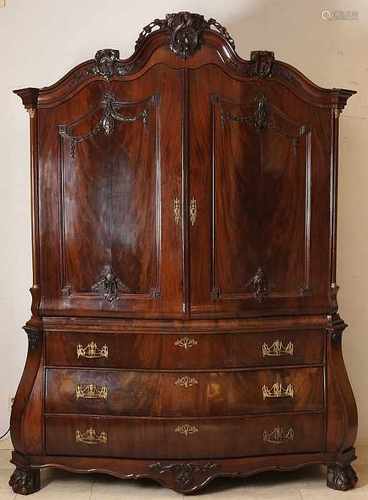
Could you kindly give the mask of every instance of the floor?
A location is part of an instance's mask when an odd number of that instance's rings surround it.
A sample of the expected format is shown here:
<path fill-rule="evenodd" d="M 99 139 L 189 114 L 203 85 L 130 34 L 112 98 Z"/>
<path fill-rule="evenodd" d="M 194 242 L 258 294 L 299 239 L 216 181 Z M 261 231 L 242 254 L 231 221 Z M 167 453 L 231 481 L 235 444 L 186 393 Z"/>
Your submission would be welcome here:
<path fill-rule="evenodd" d="M 323 468 L 313 466 L 293 472 L 275 473 L 264 473 L 244 480 L 236 479 L 219 479 L 215 481 L 195 497 L 201 500 L 324 500 L 346 499 L 368 500 L 368 446 L 358 448 L 357 453 L 359 458 L 354 465 L 359 477 L 359 483 L 355 489 L 344 493 L 328 489 L 325 485 L 325 473 Z M 182 500 L 183 496 L 161 487 L 153 482 L 145 481 L 122 481 L 111 477 L 100 475 L 87 475 L 79 476 L 56 470 L 42 472 L 41 480 L 44 487 L 38 492 L 32 495 L 29 499 L 62 500 L 163 500 L 171 499 Z M 1 440 L 0 445 L 0 500 L 19 500 L 23 497 L 12 492 L 8 485 L 8 481 L 13 467 L 9 462 L 11 450 L 11 444 L 9 440 Z"/>

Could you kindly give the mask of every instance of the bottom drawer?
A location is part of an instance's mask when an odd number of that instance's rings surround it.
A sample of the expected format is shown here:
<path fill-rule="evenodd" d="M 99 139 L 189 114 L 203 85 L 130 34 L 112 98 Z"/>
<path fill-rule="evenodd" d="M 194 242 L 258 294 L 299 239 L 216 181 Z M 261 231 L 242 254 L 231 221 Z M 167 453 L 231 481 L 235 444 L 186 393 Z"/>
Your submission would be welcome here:
<path fill-rule="evenodd" d="M 324 418 L 322 414 L 308 414 L 289 415 L 279 415 L 259 416 L 240 418 L 178 419 L 71 416 L 58 416 L 50 415 L 46 417 L 46 440 L 47 454 L 53 455 L 96 456 L 153 459 L 169 459 L 239 457 L 268 454 L 318 452 L 322 450 L 324 439 Z"/>

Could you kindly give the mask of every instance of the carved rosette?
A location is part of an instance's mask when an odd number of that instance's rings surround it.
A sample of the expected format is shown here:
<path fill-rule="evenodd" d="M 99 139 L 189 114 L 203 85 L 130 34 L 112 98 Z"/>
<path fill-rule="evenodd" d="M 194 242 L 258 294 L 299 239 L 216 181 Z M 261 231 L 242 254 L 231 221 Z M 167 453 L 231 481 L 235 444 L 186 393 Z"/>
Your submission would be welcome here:
<path fill-rule="evenodd" d="M 358 478 L 354 470 L 351 465 L 343 466 L 336 464 L 328 466 L 327 473 L 327 486 L 333 489 L 341 491 L 346 491 L 353 488 L 357 484 Z"/>
<path fill-rule="evenodd" d="M 40 488 L 40 474 L 39 470 L 33 470 L 27 469 L 27 470 L 16 468 L 11 477 L 9 481 L 9 486 L 13 489 L 14 493 L 22 495 L 28 495 L 37 492 Z"/>
<path fill-rule="evenodd" d="M 218 464 L 211 463 L 201 464 L 182 463 L 168 464 L 163 464 L 159 462 L 154 464 L 150 465 L 150 469 L 160 475 L 171 472 L 174 476 L 178 491 L 188 491 L 197 485 L 200 485 L 205 479 L 210 477 L 213 471 L 218 468 Z"/>

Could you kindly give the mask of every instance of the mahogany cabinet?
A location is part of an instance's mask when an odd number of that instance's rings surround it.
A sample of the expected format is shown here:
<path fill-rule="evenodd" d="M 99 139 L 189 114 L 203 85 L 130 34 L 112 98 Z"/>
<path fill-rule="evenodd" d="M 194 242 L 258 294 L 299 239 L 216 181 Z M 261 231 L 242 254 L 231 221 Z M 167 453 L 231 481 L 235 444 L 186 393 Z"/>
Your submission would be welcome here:
<path fill-rule="evenodd" d="M 183 11 L 154 21 L 142 30 L 132 56 L 122 61 L 117 50 L 105 49 L 72 70 L 56 84 L 42 89 L 26 88 L 17 91 L 30 115 L 33 245 L 32 317 L 25 327 L 29 340 L 27 361 L 13 407 L 11 423 L 14 471 L 10 483 L 16 493 L 29 494 L 40 489 L 40 469 L 49 466 L 79 472 L 101 471 L 123 478 L 151 478 L 183 494 L 197 491 L 217 476 L 246 476 L 264 470 L 287 470 L 309 464 L 327 464 L 327 485 L 342 491 L 353 487 L 357 479 L 352 467 L 357 426 L 356 406 L 342 357 L 341 338 L 346 325 L 338 315 L 336 275 L 336 214 L 339 116 L 353 90 L 320 88 L 288 64 L 275 60 L 272 52 L 253 51 L 249 62 L 237 56 L 233 39 L 217 21 Z"/>

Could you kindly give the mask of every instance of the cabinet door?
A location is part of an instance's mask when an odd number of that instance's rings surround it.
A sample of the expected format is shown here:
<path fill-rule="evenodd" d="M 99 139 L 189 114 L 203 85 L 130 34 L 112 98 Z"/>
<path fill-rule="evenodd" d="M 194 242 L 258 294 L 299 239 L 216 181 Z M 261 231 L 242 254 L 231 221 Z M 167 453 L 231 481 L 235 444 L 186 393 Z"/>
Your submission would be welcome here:
<path fill-rule="evenodd" d="M 215 66 L 208 66 L 190 71 L 190 143 L 189 154 L 190 176 L 190 223 L 191 315 L 207 314 L 241 316 L 296 311 L 318 308 L 327 300 L 328 272 L 329 183 L 328 176 L 328 150 L 320 141 L 329 140 L 324 125 L 330 126 L 328 114 L 313 117 L 313 109 L 275 82 L 234 79 Z M 319 198 L 312 201 L 312 175 Z M 311 240 L 318 241 L 318 246 L 311 247 Z M 312 168 L 312 155 L 318 170 Z"/>
<path fill-rule="evenodd" d="M 154 68 L 136 79 L 107 82 L 94 81 L 56 108 L 40 110 L 41 136 L 44 140 L 41 146 L 41 179 L 44 240 L 42 245 L 44 286 L 46 311 L 62 309 L 72 310 L 77 314 L 127 315 L 144 314 L 148 316 L 182 314 L 182 249 L 180 210 L 181 204 L 181 158 L 182 81 L 181 72 L 162 67 Z"/>

